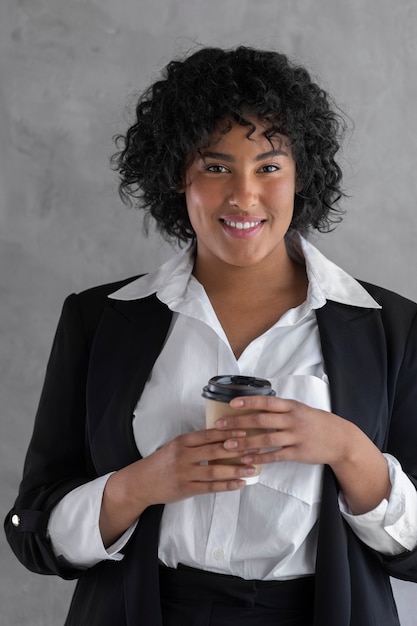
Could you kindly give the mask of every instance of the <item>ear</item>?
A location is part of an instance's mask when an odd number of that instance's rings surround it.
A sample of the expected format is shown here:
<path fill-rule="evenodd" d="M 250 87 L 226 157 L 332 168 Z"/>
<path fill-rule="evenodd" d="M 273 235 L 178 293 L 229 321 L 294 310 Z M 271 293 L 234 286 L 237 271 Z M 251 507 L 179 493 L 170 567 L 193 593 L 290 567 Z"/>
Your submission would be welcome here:
<path fill-rule="evenodd" d="M 176 189 L 177 194 L 184 194 L 186 190 L 188 184 L 187 177 L 187 169 L 183 169 L 183 171 L 181 174 L 180 180 Z"/>
<path fill-rule="evenodd" d="M 295 193 L 297 194 L 301 192 L 303 188 L 303 186 L 297 175 L 295 187 Z"/>
<path fill-rule="evenodd" d="M 184 194 L 187 188 L 190 184 L 190 181 L 186 179 L 186 174 L 184 174 L 184 176 L 181 181 L 179 185 L 176 190 L 177 193 L 180 194 Z"/>

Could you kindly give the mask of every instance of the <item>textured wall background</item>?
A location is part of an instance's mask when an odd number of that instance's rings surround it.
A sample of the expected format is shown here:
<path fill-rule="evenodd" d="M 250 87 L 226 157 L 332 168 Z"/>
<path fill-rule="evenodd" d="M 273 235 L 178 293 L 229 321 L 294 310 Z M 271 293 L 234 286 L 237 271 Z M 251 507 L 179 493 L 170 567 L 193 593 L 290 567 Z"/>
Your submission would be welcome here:
<path fill-rule="evenodd" d="M 412 0 L 212 0 L 4 0 L 0 3 L 0 294 L 1 379 L 0 492 L 1 514 L 6 513 L 15 496 L 54 330 L 63 300 L 69 292 L 153 268 L 172 251 L 155 236 L 148 241 L 142 237 L 139 217 L 121 206 L 109 164 L 113 135 L 127 126 L 126 105 L 135 101 L 132 95 L 153 80 L 162 64 L 193 46 L 193 42 L 230 47 L 239 43 L 279 49 L 302 61 L 319 77 L 356 124 L 342 157 L 349 200 L 345 223 L 334 233 L 319 239 L 319 246 L 352 273 L 417 299 L 416 262 L 416 217 L 417 177 L 414 170 L 417 136 L 415 123 L 417 39 L 417 4 Z M 2 536 L 0 540 L 0 623 L 4 626 L 53 626 L 62 625 L 73 584 L 28 573 L 16 562 Z M 404 583 L 394 584 L 404 626 L 416 626 L 417 587 Z"/>

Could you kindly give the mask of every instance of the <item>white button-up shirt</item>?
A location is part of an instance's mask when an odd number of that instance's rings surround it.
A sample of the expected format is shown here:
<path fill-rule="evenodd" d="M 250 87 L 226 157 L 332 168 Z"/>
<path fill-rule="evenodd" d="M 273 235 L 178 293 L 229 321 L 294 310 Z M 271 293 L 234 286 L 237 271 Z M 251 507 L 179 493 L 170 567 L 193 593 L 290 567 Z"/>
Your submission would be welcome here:
<path fill-rule="evenodd" d="M 121 300 L 132 300 L 145 297 L 153 293 L 173 311 L 172 323 L 165 343 L 134 412 L 133 427 L 135 440 L 141 455 L 145 457 L 181 433 L 205 428 L 205 412 L 201 389 L 213 375 L 237 374 L 267 378 L 278 396 L 294 399 L 324 410 L 331 410 L 329 388 L 322 355 L 315 310 L 325 305 L 327 299 L 359 307 L 381 308 L 359 283 L 327 259 L 314 246 L 296 234 L 288 243 L 290 253 L 306 266 L 309 284 L 307 298 L 303 304 L 286 312 L 272 327 L 249 344 L 237 360 L 203 288 L 193 276 L 193 249 L 188 249 L 178 254 L 156 271 L 134 281 L 109 297 Z M 292 462 L 263 465 L 258 483 L 237 491 L 202 495 L 165 506 L 160 530 L 159 559 L 173 568 L 180 562 L 193 567 L 253 579 L 289 579 L 314 573 L 319 508 L 323 466 Z M 49 531 L 55 552 L 62 555 L 75 565 L 91 566 L 102 559 L 122 559 L 121 551 L 134 528 L 129 529 L 109 551 L 104 549 L 98 528 L 98 520 L 103 489 L 108 475 L 78 488 L 66 496 L 55 509 L 50 518 Z M 393 487 L 389 502 L 384 500 L 371 512 L 357 516 L 351 515 L 341 496 L 340 503 L 342 513 L 358 536 L 370 546 L 386 554 L 396 554 L 417 544 L 417 496 L 413 485 L 392 456 L 386 455 Z M 236 323 L 240 317 L 236 304 Z"/>

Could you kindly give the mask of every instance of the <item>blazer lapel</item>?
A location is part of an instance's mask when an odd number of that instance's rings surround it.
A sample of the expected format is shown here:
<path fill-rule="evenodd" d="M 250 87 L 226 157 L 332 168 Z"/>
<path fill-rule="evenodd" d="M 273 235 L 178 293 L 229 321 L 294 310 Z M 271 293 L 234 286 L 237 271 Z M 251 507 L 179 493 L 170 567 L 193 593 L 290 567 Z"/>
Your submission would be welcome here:
<path fill-rule="evenodd" d="M 321 309 L 317 310 L 317 318 L 322 346 L 323 355 L 330 386 L 332 411 L 340 416 L 353 422 L 381 447 L 384 441 L 388 416 L 386 343 L 379 310 L 351 307 L 333 302 L 329 302 Z"/>
<path fill-rule="evenodd" d="M 88 435 L 95 469 L 101 474 L 118 469 L 140 458 L 140 453 L 135 445 L 132 428 L 133 411 L 145 385 L 157 357 L 162 348 L 172 317 L 172 312 L 153 295 L 143 299 L 134 301 L 116 301 L 110 300 L 104 311 L 93 345 L 87 387 Z"/>

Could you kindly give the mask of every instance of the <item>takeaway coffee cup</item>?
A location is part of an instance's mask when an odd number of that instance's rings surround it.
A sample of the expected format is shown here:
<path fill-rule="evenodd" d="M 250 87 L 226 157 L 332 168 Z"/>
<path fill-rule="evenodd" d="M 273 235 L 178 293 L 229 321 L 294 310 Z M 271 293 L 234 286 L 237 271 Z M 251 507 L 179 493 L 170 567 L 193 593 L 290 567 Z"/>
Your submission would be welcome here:
<path fill-rule="evenodd" d="M 269 381 L 265 379 L 255 377 L 236 375 L 223 375 L 211 378 L 203 389 L 202 395 L 205 399 L 206 407 L 206 428 L 214 428 L 216 420 L 226 415 L 250 413 L 253 411 L 251 410 L 234 409 L 228 405 L 232 398 L 251 395 L 275 395 L 275 391 L 272 389 Z M 261 469 L 261 465 L 255 466 L 257 471 L 255 475 L 248 477 L 242 479 L 248 484 L 253 484 L 258 482 Z M 220 459 L 212 462 L 223 464 L 241 464 L 240 457 L 230 459 Z M 246 429 L 248 436 L 261 433 L 263 429 Z"/>

